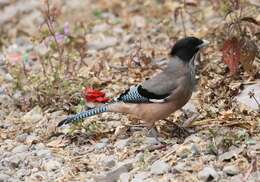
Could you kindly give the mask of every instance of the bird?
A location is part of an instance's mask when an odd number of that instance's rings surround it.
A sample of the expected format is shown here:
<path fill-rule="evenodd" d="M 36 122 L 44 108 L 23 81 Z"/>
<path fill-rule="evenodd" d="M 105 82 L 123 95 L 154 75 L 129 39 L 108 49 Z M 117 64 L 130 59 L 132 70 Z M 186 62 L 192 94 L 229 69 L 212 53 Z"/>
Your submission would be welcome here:
<path fill-rule="evenodd" d="M 208 40 L 204 40 L 191 36 L 178 40 L 172 47 L 169 54 L 168 64 L 162 71 L 153 77 L 137 85 L 132 86 L 110 102 L 104 104 L 68 117 L 58 123 L 58 127 L 71 123 L 77 123 L 88 117 L 107 112 L 112 112 L 129 114 L 145 122 L 148 128 L 152 128 L 155 122 L 164 119 L 177 110 L 182 108 L 189 100 L 191 97 L 196 85 L 195 70 L 195 62 L 201 49 L 209 44 Z"/>

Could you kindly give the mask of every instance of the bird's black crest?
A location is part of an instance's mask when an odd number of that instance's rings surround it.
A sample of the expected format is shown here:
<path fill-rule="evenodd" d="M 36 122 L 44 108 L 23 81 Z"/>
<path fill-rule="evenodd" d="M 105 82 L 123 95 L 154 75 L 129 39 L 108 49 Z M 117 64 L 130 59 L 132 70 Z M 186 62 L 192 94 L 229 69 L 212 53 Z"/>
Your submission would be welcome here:
<path fill-rule="evenodd" d="M 173 46 L 171 50 L 170 55 L 175 56 L 177 56 L 185 62 L 189 62 L 193 56 L 197 53 L 199 49 L 198 46 L 202 44 L 203 42 L 202 40 L 195 37 L 187 37 L 175 42 L 177 43 Z"/>

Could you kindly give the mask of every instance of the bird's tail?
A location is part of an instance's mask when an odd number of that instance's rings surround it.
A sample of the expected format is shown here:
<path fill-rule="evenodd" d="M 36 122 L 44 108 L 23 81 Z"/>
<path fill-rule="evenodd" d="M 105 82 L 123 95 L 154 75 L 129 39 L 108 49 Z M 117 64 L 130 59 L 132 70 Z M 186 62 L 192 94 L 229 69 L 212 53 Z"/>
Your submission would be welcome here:
<path fill-rule="evenodd" d="M 73 116 L 67 117 L 67 118 L 63 120 L 58 123 L 58 127 L 59 127 L 66 124 L 73 123 L 80 121 L 85 118 L 101 113 L 107 112 L 109 108 L 108 109 L 109 105 L 110 104 L 106 104 L 102 105 L 98 107 L 81 112 Z"/>

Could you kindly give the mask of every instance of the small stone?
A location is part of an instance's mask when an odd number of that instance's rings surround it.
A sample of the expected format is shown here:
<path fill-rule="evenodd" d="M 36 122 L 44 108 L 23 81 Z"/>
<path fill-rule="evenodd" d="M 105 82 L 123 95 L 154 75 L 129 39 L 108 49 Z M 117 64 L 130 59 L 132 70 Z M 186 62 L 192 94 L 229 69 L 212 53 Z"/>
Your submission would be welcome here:
<path fill-rule="evenodd" d="M 232 165 L 228 165 L 230 166 L 225 166 L 223 169 L 224 172 L 228 175 L 233 176 L 239 173 L 239 170 L 236 166 Z"/>
<path fill-rule="evenodd" d="M 248 179 L 248 182 L 259 182 L 260 180 L 260 171 L 258 171 L 260 170 L 256 171 L 252 173 L 251 174 Z"/>
<path fill-rule="evenodd" d="M 244 175 L 243 177 L 243 174 L 238 174 L 236 175 L 231 177 L 230 180 L 230 181 L 234 182 L 232 181 L 237 182 L 244 182 L 243 179 Z M 248 182 L 248 181 L 247 180 L 247 182 Z"/>
<path fill-rule="evenodd" d="M 154 145 L 159 144 L 159 142 L 156 138 L 152 137 L 146 137 L 145 141 L 143 142 L 150 145 Z"/>
<path fill-rule="evenodd" d="M 110 28 L 108 24 L 104 23 L 96 25 L 95 25 L 92 30 L 92 32 L 96 33 L 97 32 L 102 32 L 110 30 Z"/>
<path fill-rule="evenodd" d="M 249 85 L 245 85 L 244 88 L 241 93 L 237 96 L 235 98 L 238 102 L 243 104 L 247 106 L 250 109 L 255 110 L 259 109 L 258 104 L 258 103 L 253 100 L 255 99 L 250 98 L 249 94 L 247 94 L 253 90 L 254 96 L 257 99 L 255 100 L 259 100 L 260 98 L 260 85 L 256 83 L 256 84 Z"/>
<path fill-rule="evenodd" d="M 132 182 L 144 182 L 144 180 L 139 178 L 135 178 L 130 181 Z"/>
<path fill-rule="evenodd" d="M 98 150 L 105 148 L 107 145 L 107 143 L 98 143 L 95 145 L 95 149 Z"/>
<path fill-rule="evenodd" d="M 191 155 L 191 152 L 190 147 L 186 146 L 180 146 L 176 151 L 176 155 L 182 158 L 186 158 L 190 153 Z"/>
<path fill-rule="evenodd" d="M 21 91 L 17 91 L 13 94 L 13 98 L 17 100 L 21 98 L 22 96 L 22 92 Z"/>
<path fill-rule="evenodd" d="M 60 168 L 61 168 L 61 163 L 55 160 L 49 160 L 51 161 L 47 161 L 44 165 L 44 169 L 48 171 L 54 171 Z"/>
<path fill-rule="evenodd" d="M 250 139 L 246 141 L 246 144 L 251 145 L 255 145 L 256 144 L 256 140 Z"/>
<path fill-rule="evenodd" d="M 209 154 L 207 155 L 205 155 L 202 157 L 205 162 L 208 162 L 216 160 L 217 157 L 215 155 Z"/>
<path fill-rule="evenodd" d="M 178 162 L 174 167 L 174 169 L 178 171 L 179 172 L 184 172 L 186 167 L 186 163 L 182 162 Z"/>
<path fill-rule="evenodd" d="M 5 182 L 9 180 L 10 178 L 11 177 L 6 174 L 0 173 L 0 182 Z"/>
<path fill-rule="evenodd" d="M 139 161 L 143 159 L 144 155 L 144 153 L 142 152 L 138 152 L 140 153 L 136 154 L 135 159 L 137 161 Z"/>
<path fill-rule="evenodd" d="M 39 150 L 38 150 L 35 152 L 37 156 L 41 157 L 42 158 L 50 158 L 51 156 L 51 154 L 49 150 L 47 149 L 41 149 Z"/>
<path fill-rule="evenodd" d="M 30 177 L 32 180 L 28 180 L 31 181 L 44 181 L 44 179 L 47 179 L 49 175 L 48 176 L 48 172 L 44 171 L 39 171 L 35 173 L 32 173 Z"/>
<path fill-rule="evenodd" d="M 29 145 L 35 144 L 39 141 L 39 137 L 38 137 L 34 135 L 29 135 L 26 139 L 26 144 Z"/>
<path fill-rule="evenodd" d="M 205 167 L 203 170 L 198 173 L 199 180 L 200 179 L 204 181 L 209 181 L 215 179 L 213 180 L 218 180 L 219 175 L 218 174 L 212 167 Z"/>
<path fill-rule="evenodd" d="M 131 181 L 135 180 L 136 181 L 141 181 L 149 177 L 150 175 L 151 177 L 151 173 L 149 172 L 140 172 L 134 175 L 134 179 Z"/>
<path fill-rule="evenodd" d="M 20 153 L 16 153 L 16 154 L 5 159 L 5 161 L 10 168 L 18 168 L 21 163 L 25 160 L 28 155 L 30 155 L 30 153 L 26 152 L 18 152 Z"/>
<path fill-rule="evenodd" d="M 46 149 L 45 145 L 42 143 L 36 143 L 38 144 L 34 145 L 34 148 L 37 150 L 42 149 Z"/>
<path fill-rule="evenodd" d="M 141 16 L 133 16 L 131 20 L 131 23 L 138 28 L 142 28 L 146 25 L 145 18 Z"/>
<path fill-rule="evenodd" d="M 129 141 L 129 139 L 122 139 L 120 140 L 119 140 L 115 143 L 115 147 L 119 149 L 123 149 L 124 148 L 128 145 Z"/>
<path fill-rule="evenodd" d="M 130 180 L 130 174 L 128 173 L 122 173 L 119 178 L 120 180 L 120 182 L 129 182 Z"/>
<path fill-rule="evenodd" d="M 116 163 L 116 161 L 115 163 L 116 157 L 113 155 L 109 155 L 111 156 L 104 156 L 106 157 L 102 160 L 102 164 L 107 167 L 110 168 L 114 167 Z"/>
<path fill-rule="evenodd" d="M 20 179 L 24 179 L 24 177 L 29 175 L 30 173 L 30 171 L 22 168 L 23 169 L 18 170 L 16 173 L 17 177 Z"/>
<path fill-rule="evenodd" d="M 21 144 L 21 145 L 16 146 L 12 151 L 12 153 L 19 153 L 28 151 L 28 146 L 26 145 Z"/>
<path fill-rule="evenodd" d="M 100 50 L 105 49 L 109 47 L 116 46 L 114 45 L 118 44 L 118 42 L 117 38 L 113 37 L 106 37 L 102 40 L 100 40 L 92 41 L 92 42 L 88 44 L 88 48 L 91 50 Z"/>
<path fill-rule="evenodd" d="M 158 160 L 154 162 L 151 167 L 151 173 L 154 174 L 163 174 L 169 172 L 170 168 L 170 165 L 163 161 L 159 160 Z"/>
<path fill-rule="evenodd" d="M 198 112 L 198 110 L 196 106 L 196 104 L 191 101 L 188 102 L 188 103 L 184 105 L 182 109 L 184 109 L 186 111 L 194 112 L 194 113 Z"/>
<path fill-rule="evenodd" d="M 25 142 L 28 135 L 29 134 L 24 133 L 22 134 L 17 136 L 16 138 L 17 142 L 21 142 L 21 143 Z"/>
<path fill-rule="evenodd" d="M 13 81 L 14 80 L 12 76 L 8 73 L 4 76 L 4 78 L 5 80 L 11 82 L 9 81 Z"/>
<path fill-rule="evenodd" d="M 21 119 L 25 122 L 36 122 L 40 121 L 43 117 L 42 109 L 38 106 L 35 107 L 30 111 L 25 114 Z"/>
<path fill-rule="evenodd" d="M 227 152 L 224 153 L 219 156 L 219 160 L 223 161 L 228 160 L 229 160 L 234 157 L 238 156 L 243 150 L 243 148 L 237 148 L 233 149 L 231 151 Z"/>
<path fill-rule="evenodd" d="M 102 174 L 94 177 L 96 181 L 101 182 L 113 182 L 117 181 L 122 173 L 126 173 L 132 169 L 133 167 L 134 166 L 130 163 L 125 163 L 127 164 L 120 165 L 120 166 L 113 169 L 105 174 Z"/>
<path fill-rule="evenodd" d="M 200 153 L 200 151 L 197 145 L 196 144 L 192 144 L 191 147 L 191 151 L 193 155 L 199 155 Z"/>
<path fill-rule="evenodd" d="M 100 142 L 104 143 L 108 143 L 109 141 L 109 139 L 107 138 L 104 138 L 100 139 Z"/>

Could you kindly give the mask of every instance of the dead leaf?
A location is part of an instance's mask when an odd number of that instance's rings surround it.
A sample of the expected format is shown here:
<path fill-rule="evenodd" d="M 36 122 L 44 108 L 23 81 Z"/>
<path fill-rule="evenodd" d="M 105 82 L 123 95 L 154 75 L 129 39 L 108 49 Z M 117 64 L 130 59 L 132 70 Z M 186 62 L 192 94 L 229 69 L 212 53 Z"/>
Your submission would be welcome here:
<path fill-rule="evenodd" d="M 222 50 L 222 54 L 224 63 L 227 64 L 232 75 L 236 74 L 238 71 L 239 66 L 240 52 L 240 48 L 241 50 L 240 44 L 237 38 L 235 37 L 232 38 L 225 41 Z"/>
<path fill-rule="evenodd" d="M 260 24 L 257 20 L 252 17 L 244 17 L 240 20 L 243 21 L 244 21 L 255 24 L 256 25 L 260 25 Z"/>
<path fill-rule="evenodd" d="M 185 5 L 193 6 L 197 6 L 198 5 L 198 1 L 196 0 L 185 0 Z"/>
<path fill-rule="evenodd" d="M 257 53 L 257 47 L 253 41 L 249 40 L 242 40 L 240 44 L 241 46 L 240 62 L 247 73 L 252 75 L 253 73 L 253 63 Z"/>
<path fill-rule="evenodd" d="M 48 147 L 56 147 L 54 148 L 64 147 L 69 144 L 69 141 L 65 139 L 61 136 L 52 141 L 47 144 Z"/>

